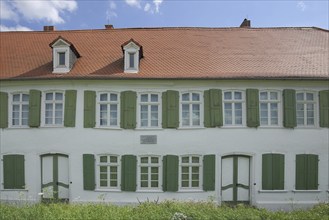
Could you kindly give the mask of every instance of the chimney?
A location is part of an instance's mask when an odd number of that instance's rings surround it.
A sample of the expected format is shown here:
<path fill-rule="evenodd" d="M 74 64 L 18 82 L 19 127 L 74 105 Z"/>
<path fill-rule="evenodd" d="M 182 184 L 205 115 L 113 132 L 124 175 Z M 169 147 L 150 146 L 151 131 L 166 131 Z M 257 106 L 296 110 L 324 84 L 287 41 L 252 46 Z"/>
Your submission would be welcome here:
<path fill-rule="evenodd" d="M 44 31 L 55 31 L 55 27 L 53 26 L 44 26 Z"/>
<path fill-rule="evenodd" d="M 251 23 L 250 20 L 249 20 L 245 18 L 241 24 L 240 27 L 245 28 L 250 28 L 251 27 Z"/>
<path fill-rule="evenodd" d="M 114 29 L 113 25 L 109 24 L 107 24 L 106 26 L 105 24 L 105 29 Z"/>

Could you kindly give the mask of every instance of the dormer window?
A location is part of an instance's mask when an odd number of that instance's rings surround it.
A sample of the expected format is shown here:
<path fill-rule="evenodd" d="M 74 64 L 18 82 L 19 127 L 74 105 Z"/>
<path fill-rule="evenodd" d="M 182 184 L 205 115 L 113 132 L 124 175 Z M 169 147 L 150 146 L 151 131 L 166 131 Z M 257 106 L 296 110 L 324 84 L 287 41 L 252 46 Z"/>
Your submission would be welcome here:
<path fill-rule="evenodd" d="M 78 52 L 75 48 L 73 44 L 60 36 L 58 38 L 53 41 L 50 45 L 50 46 L 53 50 L 53 73 L 67 73 L 72 69 L 74 64 L 76 61 L 80 56 Z"/>
<path fill-rule="evenodd" d="M 128 41 L 121 46 L 123 51 L 124 57 L 124 72 L 127 73 L 138 73 L 139 71 L 139 64 L 140 60 L 143 56 L 142 46 L 138 43 L 132 39 Z"/>

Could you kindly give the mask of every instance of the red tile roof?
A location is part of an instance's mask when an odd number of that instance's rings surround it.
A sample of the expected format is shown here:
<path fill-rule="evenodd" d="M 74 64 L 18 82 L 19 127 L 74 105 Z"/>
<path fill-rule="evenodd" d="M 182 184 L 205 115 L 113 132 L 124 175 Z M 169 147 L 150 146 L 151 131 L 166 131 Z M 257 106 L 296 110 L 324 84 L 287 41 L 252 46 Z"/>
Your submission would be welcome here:
<path fill-rule="evenodd" d="M 142 79 L 271 79 L 275 78 L 312 79 L 329 79 L 329 31 L 317 28 L 143 28 L 139 29 L 124 29 L 34 32 L 0 32 L 0 80 L 21 79 L 77 78 L 116 79 L 120 78 L 129 79 L 135 78 Z M 71 71 L 66 74 L 52 74 L 52 49 L 48 45 L 60 36 L 72 43 L 81 56 L 77 61 Z M 132 38 L 142 46 L 144 58 L 141 59 L 139 74 L 124 73 L 123 61 L 122 44 Z"/>

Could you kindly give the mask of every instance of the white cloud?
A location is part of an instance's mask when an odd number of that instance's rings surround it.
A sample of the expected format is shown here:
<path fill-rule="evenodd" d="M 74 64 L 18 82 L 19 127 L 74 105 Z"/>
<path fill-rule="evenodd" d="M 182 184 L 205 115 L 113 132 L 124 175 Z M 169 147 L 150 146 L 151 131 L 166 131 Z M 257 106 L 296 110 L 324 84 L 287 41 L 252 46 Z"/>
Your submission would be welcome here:
<path fill-rule="evenodd" d="M 74 12 L 77 8 L 77 3 L 75 0 L 69 1 L 60 1 L 56 0 L 44 1 L 37 0 L 33 1 L 27 0 L 25 1 L 17 0 L 10 1 L 11 7 L 15 10 L 16 14 L 22 15 L 24 19 L 26 19 L 29 21 L 46 21 L 53 24 L 59 23 L 63 23 L 65 22 L 61 15 L 67 12 Z"/>
<path fill-rule="evenodd" d="M 5 1 L 0 0 L 0 19 L 3 20 L 9 20 L 18 21 L 18 16 L 14 11 L 12 7 Z"/>
<path fill-rule="evenodd" d="M 115 2 L 111 1 L 110 2 L 110 9 L 115 10 L 117 6 L 116 6 Z"/>
<path fill-rule="evenodd" d="M 22 26 L 18 25 L 14 27 L 9 27 L 2 25 L 0 25 L 0 32 L 16 31 L 33 31 L 33 30 L 27 27 Z"/>
<path fill-rule="evenodd" d="M 148 12 L 150 10 L 151 6 L 149 3 L 146 3 L 144 7 L 144 11 Z"/>
<path fill-rule="evenodd" d="M 128 4 L 130 6 L 134 7 L 141 8 L 141 0 L 125 0 L 126 4 Z"/>
<path fill-rule="evenodd" d="M 306 10 L 307 6 L 304 1 L 299 1 L 297 4 L 297 8 L 298 8 L 303 12 Z"/>
<path fill-rule="evenodd" d="M 155 12 L 158 13 L 159 13 L 160 5 L 162 4 L 163 0 L 153 0 L 153 2 L 155 6 Z"/>
<path fill-rule="evenodd" d="M 117 7 L 115 2 L 113 1 L 109 1 L 109 9 L 106 10 L 106 19 L 108 22 L 112 19 L 110 18 L 118 17 L 117 13 L 115 11 Z"/>

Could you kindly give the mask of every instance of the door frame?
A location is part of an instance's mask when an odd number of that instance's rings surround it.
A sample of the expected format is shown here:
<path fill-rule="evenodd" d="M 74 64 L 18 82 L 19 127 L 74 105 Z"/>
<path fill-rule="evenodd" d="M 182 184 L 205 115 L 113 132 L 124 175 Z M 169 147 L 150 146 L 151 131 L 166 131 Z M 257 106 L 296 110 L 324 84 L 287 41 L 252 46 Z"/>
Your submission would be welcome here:
<path fill-rule="evenodd" d="M 42 201 L 44 202 L 57 201 L 68 202 L 69 200 L 69 195 L 68 198 L 60 199 L 58 197 L 58 186 L 61 186 L 68 189 L 69 191 L 69 184 L 71 183 L 66 184 L 58 181 L 58 157 L 64 157 L 68 159 L 69 159 L 69 155 L 64 153 L 46 153 L 44 154 L 40 154 L 40 158 L 41 184 L 41 192 L 43 192 L 43 188 L 50 186 L 53 186 L 53 198 L 43 198 L 43 195 L 42 197 Z M 47 156 L 52 156 L 52 165 L 53 165 L 52 169 L 53 177 L 53 181 L 45 184 L 43 184 L 43 158 Z M 70 176 L 69 173 L 69 162 L 67 167 L 68 171 L 68 177 Z M 68 180 L 69 182 L 69 177 Z"/>
<path fill-rule="evenodd" d="M 241 153 L 237 154 L 231 153 L 233 154 L 226 154 L 222 156 L 221 157 L 221 179 L 220 184 L 221 182 L 220 189 L 220 195 L 222 195 L 222 191 L 227 189 L 232 188 L 233 194 L 233 201 L 223 201 L 221 197 L 221 202 L 223 203 L 235 205 L 239 203 L 243 203 L 248 205 L 252 203 L 251 199 L 252 195 L 251 196 L 252 190 L 251 177 L 252 159 L 252 155 L 248 154 L 245 154 Z M 249 158 L 249 169 L 248 178 L 249 176 L 248 183 L 250 185 L 246 186 L 238 183 L 238 158 L 240 157 Z M 223 180 L 223 168 L 222 164 L 224 158 L 232 158 L 233 160 L 232 168 L 233 172 L 233 183 L 226 186 L 222 186 Z M 249 190 L 249 193 L 248 200 L 239 202 L 238 199 L 238 187 L 240 187 Z"/>

